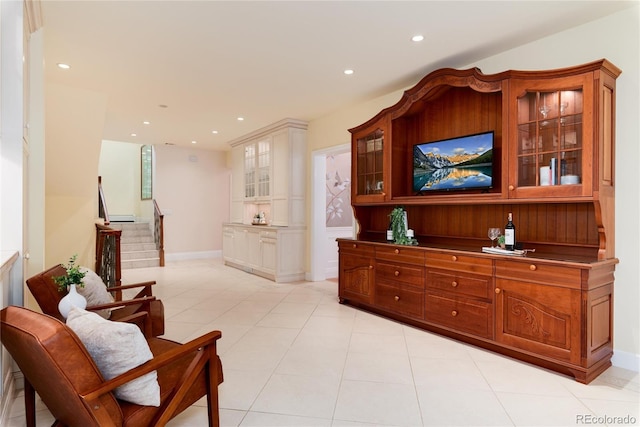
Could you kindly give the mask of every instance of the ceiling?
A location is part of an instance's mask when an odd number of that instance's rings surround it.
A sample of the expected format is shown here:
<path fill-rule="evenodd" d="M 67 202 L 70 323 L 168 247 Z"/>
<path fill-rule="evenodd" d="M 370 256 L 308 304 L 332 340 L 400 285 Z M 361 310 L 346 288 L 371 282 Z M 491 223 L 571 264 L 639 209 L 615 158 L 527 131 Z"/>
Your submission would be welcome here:
<path fill-rule="evenodd" d="M 287 117 L 310 121 L 328 114 L 339 108 L 410 86 L 432 70 L 442 67 L 458 67 L 635 5 L 637 1 L 465 1 L 284 1 L 64 1 L 42 0 L 44 32 L 46 82 L 104 93 L 108 98 L 103 139 L 144 144 L 172 144 L 206 149 L 227 150 L 229 141 Z M 417 43 L 410 40 L 415 33 L 424 35 L 424 41 Z M 72 69 L 60 70 L 56 63 L 68 63 Z M 352 68 L 355 73 L 347 77 L 342 71 Z"/>

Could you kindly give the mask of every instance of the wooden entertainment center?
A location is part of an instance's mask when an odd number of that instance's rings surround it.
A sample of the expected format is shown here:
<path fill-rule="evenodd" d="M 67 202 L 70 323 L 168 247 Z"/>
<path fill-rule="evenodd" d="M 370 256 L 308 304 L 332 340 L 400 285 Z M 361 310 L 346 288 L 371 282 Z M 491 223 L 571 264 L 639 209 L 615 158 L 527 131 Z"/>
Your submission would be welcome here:
<path fill-rule="evenodd" d="M 429 74 L 403 95 L 399 102 L 352 130 L 352 205 L 359 228 L 357 239 L 339 239 L 339 301 L 418 327 L 575 377 L 579 382 L 588 383 L 610 366 L 613 352 L 613 285 L 616 260 L 614 250 L 615 82 L 621 71 L 606 59 L 574 67 L 547 71 L 509 71 L 485 76 L 479 69 L 440 69 Z M 441 191 L 415 191 L 413 180 L 414 145 L 490 131 L 494 133 L 492 186 L 479 190 Z M 491 246 L 487 234 L 488 227 L 504 227 L 509 212 L 513 212 L 518 242 L 526 249 L 536 249 L 524 257 L 483 253 L 482 246 Z M 395 206 L 404 206 L 419 245 L 413 247 L 385 242 L 390 213 Z M 546 166 L 556 163 L 550 185 L 546 185 Z"/>

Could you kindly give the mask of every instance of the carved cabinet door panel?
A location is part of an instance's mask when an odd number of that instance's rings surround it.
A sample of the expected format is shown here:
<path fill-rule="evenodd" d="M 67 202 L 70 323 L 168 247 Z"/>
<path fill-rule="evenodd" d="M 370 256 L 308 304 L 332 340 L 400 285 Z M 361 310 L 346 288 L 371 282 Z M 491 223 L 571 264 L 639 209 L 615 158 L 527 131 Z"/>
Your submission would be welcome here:
<path fill-rule="evenodd" d="M 339 263 L 339 296 L 341 300 L 355 300 L 367 303 L 371 303 L 373 296 L 373 281 L 374 273 L 373 268 L 374 259 L 364 256 L 360 256 L 348 254 L 340 254 Z"/>
<path fill-rule="evenodd" d="M 339 255 L 339 299 L 342 303 L 346 300 L 351 300 L 366 303 L 372 303 L 374 292 L 375 261 L 374 256 L 375 251 L 373 245 L 368 244 L 348 239 L 338 239 Z"/>
<path fill-rule="evenodd" d="M 499 278 L 496 281 L 496 341 L 509 346 L 574 364 L 579 364 L 581 355 L 580 344 L 581 327 L 580 322 L 580 290 Z"/>

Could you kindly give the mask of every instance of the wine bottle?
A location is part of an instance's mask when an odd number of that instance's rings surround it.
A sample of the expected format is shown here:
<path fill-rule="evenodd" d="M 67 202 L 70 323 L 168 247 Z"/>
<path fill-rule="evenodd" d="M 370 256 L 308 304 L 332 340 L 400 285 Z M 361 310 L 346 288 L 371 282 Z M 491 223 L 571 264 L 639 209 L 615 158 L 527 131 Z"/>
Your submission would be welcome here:
<path fill-rule="evenodd" d="M 393 243 L 394 239 L 392 226 L 392 222 L 390 219 L 389 224 L 386 234 L 386 239 L 388 243 Z"/>
<path fill-rule="evenodd" d="M 513 251 L 516 243 L 515 226 L 513 222 L 512 212 L 509 212 L 508 217 L 508 221 L 505 227 L 505 248 L 508 250 Z"/>

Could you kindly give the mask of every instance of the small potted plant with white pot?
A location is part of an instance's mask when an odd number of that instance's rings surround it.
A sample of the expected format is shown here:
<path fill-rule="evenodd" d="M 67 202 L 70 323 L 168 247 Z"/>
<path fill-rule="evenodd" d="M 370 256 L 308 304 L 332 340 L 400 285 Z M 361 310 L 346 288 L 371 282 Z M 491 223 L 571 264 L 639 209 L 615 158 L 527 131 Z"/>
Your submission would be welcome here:
<path fill-rule="evenodd" d="M 69 263 L 65 266 L 63 265 L 66 271 L 65 275 L 52 277 L 54 281 L 58 286 L 58 292 L 69 292 L 59 301 L 58 308 L 61 314 L 66 318 L 71 307 L 75 306 L 83 309 L 86 308 L 86 299 L 78 293 L 76 287 L 79 286 L 83 288 L 84 284 L 82 281 L 86 273 L 80 269 L 80 266 L 76 264 L 77 253 L 70 258 Z"/>

